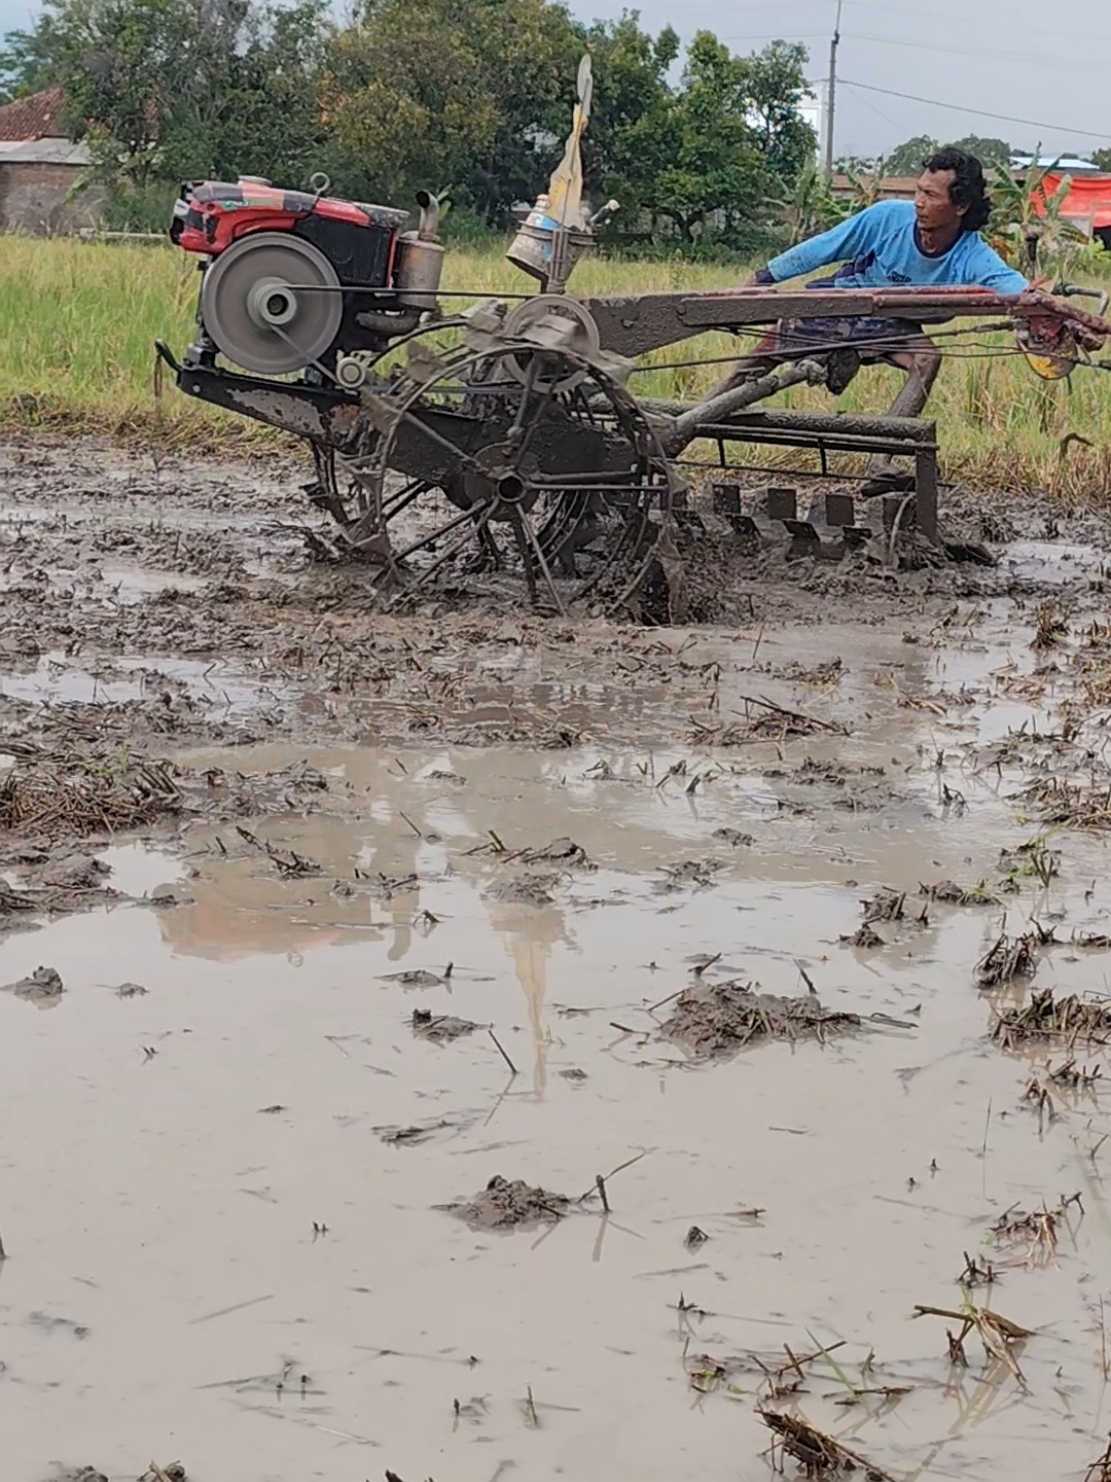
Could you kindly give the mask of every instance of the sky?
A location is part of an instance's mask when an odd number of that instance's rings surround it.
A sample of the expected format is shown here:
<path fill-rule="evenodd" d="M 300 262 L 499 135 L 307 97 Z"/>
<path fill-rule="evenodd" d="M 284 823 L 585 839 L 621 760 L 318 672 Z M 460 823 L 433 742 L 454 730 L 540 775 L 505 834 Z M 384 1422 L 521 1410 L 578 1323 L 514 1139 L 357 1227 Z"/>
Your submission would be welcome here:
<path fill-rule="evenodd" d="M 843 0 L 835 133 L 836 154 L 869 156 L 922 133 L 943 141 L 972 133 L 1007 139 L 1014 147 L 1030 151 L 1039 143 L 1051 154 L 1080 152 L 1111 144 L 1111 6 L 1101 0 L 987 0 Z M 682 7 L 670 0 L 569 0 L 570 8 L 584 19 L 617 17 L 624 8 L 639 8 L 642 25 L 655 33 L 670 23 L 686 40 L 698 29 L 711 29 L 737 53 L 748 53 L 776 38 L 803 41 L 810 50 L 810 78 L 825 78 L 837 0 L 686 0 Z M 0 0 L 0 32 L 28 25 L 39 7 L 31 0 Z"/>

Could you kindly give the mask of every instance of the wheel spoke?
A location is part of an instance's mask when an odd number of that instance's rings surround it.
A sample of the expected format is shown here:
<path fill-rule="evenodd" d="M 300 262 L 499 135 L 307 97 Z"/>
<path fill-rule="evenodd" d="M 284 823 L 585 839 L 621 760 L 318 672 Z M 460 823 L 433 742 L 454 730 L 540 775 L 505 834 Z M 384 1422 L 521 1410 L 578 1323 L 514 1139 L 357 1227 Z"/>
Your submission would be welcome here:
<path fill-rule="evenodd" d="M 560 616 L 566 616 L 566 609 L 555 584 L 542 548 L 527 516 L 519 515 L 519 521 L 541 571 L 550 595 Z M 526 571 L 531 570 L 532 563 L 526 550 L 524 554 L 526 559 Z"/>
<path fill-rule="evenodd" d="M 488 525 L 493 506 L 492 501 L 483 506 L 480 514 L 473 509 L 466 512 L 462 518 L 474 520 L 474 532 L 465 531 L 458 541 L 454 542 L 448 551 L 442 554 L 429 566 L 421 570 L 407 586 L 406 591 L 414 591 L 427 584 L 436 573 L 449 561 L 461 551 L 472 533 L 476 538 L 480 537 Z M 449 528 L 457 527 L 460 521 L 456 519 L 451 525 L 437 532 L 437 536 L 446 533 Z"/>
<path fill-rule="evenodd" d="M 472 505 L 460 514 L 428 535 L 420 538 L 393 556 L 394 563 L 398 563 L 406 559 L 418 551 L 433 544 L 468 520 L 476 520 L 480 509 L 485 510 L 484 523 L 493 507 L 493 501 L 488 501 L 484 506 Z M 438 561 L 437 566 L 442 563 Z"/>

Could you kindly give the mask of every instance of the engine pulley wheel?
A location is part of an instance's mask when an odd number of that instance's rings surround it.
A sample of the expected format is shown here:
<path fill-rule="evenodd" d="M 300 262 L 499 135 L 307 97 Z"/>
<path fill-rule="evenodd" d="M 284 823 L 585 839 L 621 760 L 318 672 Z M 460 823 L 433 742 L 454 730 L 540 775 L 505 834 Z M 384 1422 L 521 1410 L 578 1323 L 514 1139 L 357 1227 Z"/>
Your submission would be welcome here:
<path fill-rule="evenodd" d="M 339 280 L 333 266 L 317 247 L 288 233 L 262 232 L 246 236 L 223 253 L 205 270 L 199 306 L 205 329 L 226 358 L 247 371 L 279 376 L 305 368 L 330 349 L 339 330 L 343 309 Z"/>

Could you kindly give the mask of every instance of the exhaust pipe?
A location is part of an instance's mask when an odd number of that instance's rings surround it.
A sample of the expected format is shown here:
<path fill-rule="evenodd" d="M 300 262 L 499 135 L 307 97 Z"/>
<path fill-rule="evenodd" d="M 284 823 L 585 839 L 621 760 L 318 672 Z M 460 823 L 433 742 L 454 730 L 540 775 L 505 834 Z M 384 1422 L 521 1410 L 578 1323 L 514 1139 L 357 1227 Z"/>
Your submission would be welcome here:
<path fill-rule="evenodd" d="M 441 204 L 432 193 L 422 189 L 415 195 L 421 210 L 418 231 L 404 233 L 398 240 L 398 255 L 394 278 L 395 287 L 399 290 L 398 303 L 406 309 L 415 309 L 422 312 L 436 310 L 436 293 L 439 287 L 445 249 L 436 239 Z"/>
<path fill-rule="evenodd" d="M 438 197 L 423 189 L 416 192 L 416 200 L 421 209 L 417 237 L 421 242 L 432 242 L 436 241 L 440 211 L 440 205 Z"/>

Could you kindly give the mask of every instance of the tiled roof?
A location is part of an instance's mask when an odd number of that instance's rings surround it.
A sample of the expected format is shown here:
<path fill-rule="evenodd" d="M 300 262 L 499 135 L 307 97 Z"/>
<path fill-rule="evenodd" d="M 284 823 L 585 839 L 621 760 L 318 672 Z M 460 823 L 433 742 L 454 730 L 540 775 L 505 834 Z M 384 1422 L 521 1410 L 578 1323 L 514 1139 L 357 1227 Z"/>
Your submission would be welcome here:
<path fill-rule="evenodd" d="M 0 107 L 0 140 L 30 141 L 47 137 L 68 138 L 69 134 L 62 121 L 65 101 L 63 90 L 58 86 L 19 99 Z"/>

